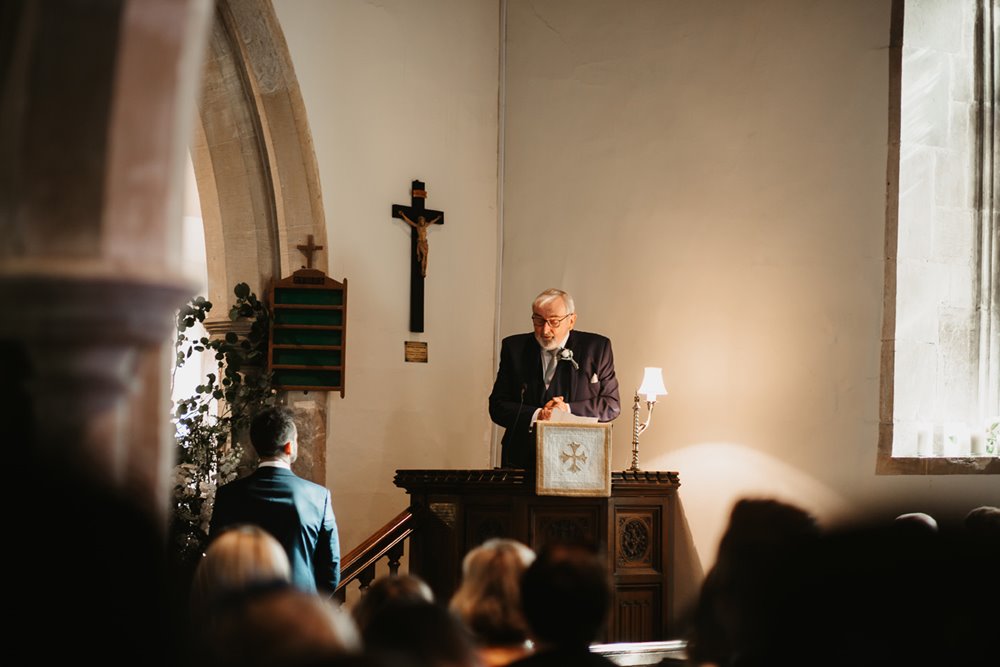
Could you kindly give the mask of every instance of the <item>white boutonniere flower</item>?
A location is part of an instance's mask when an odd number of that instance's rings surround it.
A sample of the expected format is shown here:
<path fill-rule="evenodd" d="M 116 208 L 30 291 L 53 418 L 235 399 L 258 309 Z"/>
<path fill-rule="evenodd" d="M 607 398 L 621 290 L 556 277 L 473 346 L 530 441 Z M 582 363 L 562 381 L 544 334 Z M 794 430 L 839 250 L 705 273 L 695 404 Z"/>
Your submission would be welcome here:
<path fill-rule="evenodd" d="M 579 370 L 579 366 L 577 362 L 573 359 L 573 351 L 565 348 L 560 348 L 558 353 L 558 357 L 560 361 L 569 361 L 573 365 L 576 370 Z"/>

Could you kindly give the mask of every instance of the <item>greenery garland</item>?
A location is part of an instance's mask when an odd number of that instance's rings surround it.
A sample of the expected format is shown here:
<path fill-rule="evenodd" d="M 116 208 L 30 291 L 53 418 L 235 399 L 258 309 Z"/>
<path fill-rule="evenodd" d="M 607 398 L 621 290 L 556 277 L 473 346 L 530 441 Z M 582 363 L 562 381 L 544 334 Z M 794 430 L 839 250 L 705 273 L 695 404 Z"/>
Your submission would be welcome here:
<path fill-rule="evenodd" d="M 277 396 L 266 368 L 270 313 L 245 282 L 234 287 L 236 302 L 228 314 L 231 321 L 249 321 L 251 327 L 244 338 L 231 331 L 222 339 L 191 337 L 191 329 L 198 323 L 203 323 L 213 304 L 202 297 L 195 297 L 178 312 L 177 325 L 175 372 L 197 352 L 214 352 L 218 372 L 207 374 L 203 383 L 195 388 L 195 395 L 175 403 L 172 420 L 175 427 L 176 457 L 173 493 L 171 542 L 181 563 L 194 564 L 204 551 L 217 487 L 236 478 L 243 452 L 249 449 L 243 444 L 252 417 L 262 409 L 276 404 Z"/>

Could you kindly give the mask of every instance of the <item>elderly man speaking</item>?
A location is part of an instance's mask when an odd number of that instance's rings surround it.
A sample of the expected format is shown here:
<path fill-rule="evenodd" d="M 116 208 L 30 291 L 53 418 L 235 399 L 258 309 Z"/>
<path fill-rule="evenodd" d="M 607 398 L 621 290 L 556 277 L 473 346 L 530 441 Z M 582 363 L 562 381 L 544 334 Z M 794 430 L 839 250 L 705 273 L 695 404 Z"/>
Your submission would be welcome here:
<path fill-rule="evenodd" d="M 615 375 L 613 355 L 609 339 L 597 334 L 574 330 L 577 317 L 572 297 L 562 290 L 548 289 L 537 296 L 532 305 L 533 332 L 509 336 L 502 341 L 499 369 L 489 401 L 489 410 L 492 421 L 506 429 L 502 441 L 502 467 L 533 469 L 535 465 L 535 421 L 551 419 L 554 410 L 558 410 L 608 423 L 620 414 L 618 383 Z"/>

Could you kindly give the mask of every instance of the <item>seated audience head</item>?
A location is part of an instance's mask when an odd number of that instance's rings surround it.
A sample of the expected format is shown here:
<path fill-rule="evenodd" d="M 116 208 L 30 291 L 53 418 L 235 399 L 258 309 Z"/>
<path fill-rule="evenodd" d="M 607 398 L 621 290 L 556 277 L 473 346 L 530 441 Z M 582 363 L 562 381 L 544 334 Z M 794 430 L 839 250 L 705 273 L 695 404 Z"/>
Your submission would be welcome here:
<path fill-rule="evenodd" d="M 896 521 L 844 527 L 812 538 L 788 533 L 768 557 L 765 550 L 727 553 L 729 564 L 722 570 L 722 561 L 706 576 L 688 655 L 693 664 L 754 665 L 975 665 L 996 663 L 996 600 L 1000 598 L 1000 578 L 988 576 L 1000 560 L 1000 544 L 951 530 L 931 531 L 923 522 Z"/>
<path fill-rule="evenodd" d="M 374 614 L 363 634 L 366 650 L 395 664 L 401 662 L 419 667 L 478 667 L 480 663 L 469 631 L 456 617 L 439 605 L 423 600 L 391 604 L 383 607 Z"/>
<path fill-rule="evenodd" d="M 964 529 L 969 533 L 973 535 L 984 537 L 1000 538 L 1000 508 L 992 506 L 982 506 L 974 509 L 969 512 L 964 519 L 963 524 Z"/>
<path fill-rule="evenodd" d="M 819 539 L 820 533 L 814 517 L 799 508 L 772 499 L 742 499 L 734 505 L 727 528 L 721 540 L 716 561 L 703 582 L 689 639 L 689 655 L 695 663 L 729 663 L 733 657 L 750 649 L 764 630 L 762 624 L 769 622 L 771 615 L 769 608 L 781 594 L 788 581 L 786 574 L 800 556 Z"/>
<path fill-rule="evenodd" d="M 462 563 L 462 584 L 451 598 L 450 609 L 469 627 L 480 646 L 507 646 L 524 643 L 528 636 L 528 625 L 521 610 L 521 577 L 535 558 L 535 552 L 516 540 L 496 538 L 485 542 L 468 553 Z"/>
<path fill-rule="evenodd" d="M 606 568 L 593 549 L 579 544 L 549 543 L 540 550 L 535 560 L 524 573 L 521 584 L 522 608 L 532 634 L 542 648 L 586 649 L 596 638 L 606 618 L 611 598 L 611 591 Z"/>
<path fill-rule="evenodd" d="M 787 579 L 767 609 L 772 620 L 759 635 L 757 646 L 758 664 L 865 665 L 978 665 L 997 664 L 996 600 L 1000 598 L 1000 577 L 991 576 L 1000 560 L 1000 543 L 976 539 L 963 531 L 901 528 L 898 522 L 843 527 L 824 536 L 817 547 L 782 572 Z"/>
<path fill-rule="evenodd" d="M 340 655 L 359 651 L 361 646 L 359 635 L 349 615 L 331 602 L 323 600 L 315 594 L 302 591 L 290 585 L 279 587 L 249 590 L 242 596 L 230 598 L 210 624 L 205 643 L 210 665 L 222 667 L 275 667 L 320 665 Z"/>
<path fill-rule="evenodd" d="M 720 542 L 717 562 L 732 556 L 742 558 L 752 553 L 761 553 L 766 556 L 787 544 L 818 537 L 819 531 L 816 521 L 810 514 L 799 508 L 773 499 L 741 499 L 734 505 L 727 528 Z"/>
<path fill-rule="evenodd" d="M 399 575 L 382 577 L 373 582 L 353 608 L 353 617 L 359 629 L 363 635 L 372 619 L 386 607 L 416 603 L 434 602 L 433 593 L 428 585 L 421 579 L 412 575 Z"/>
<path fill-rule="evenodd" d="M 295 461 L 298 451 L 298 433 L 291 410 L 283 407 L 267 408 L 255 416 L 251 423 L 250 430 L 250 437 L 252 445 L 261 459 L 285 458 L 291 462 Z"/>
<path fill-rule="evenodd" d="M 195 617 L 211 613 L 212 607 L 228 596 L 237 594 L 250 588 L 275 582 L 290 582 L 291 570 L 288 558 L 283 548 L 277 540 L 264 530 L 254 525 L 244 524 L 230 528 L 219 535 L 210 545 L 196 570 L 192 586 L 191 605 Z"/>
<path fill-rule="evenodd" d="M 489 540 L 469 552 L 463 560 L 463 581 L 450 602 L 450 609 L 471 629 L 481 645 L 507 645 L 523 643 L 527 638 L 527 625 L 521 610 L 520 593 L 520 578 L 535 558 L 534 552 L 522 543 L 513 540 L 496 538 Z"/>
<path fill-rule="evenodd" d="M 897 526 L 909 529 L 933 533 L 938 532 L 938 525 L 936 520 L 931 516 L 925 513 L 918 512 L 900 514 L 895 519 Z"/>

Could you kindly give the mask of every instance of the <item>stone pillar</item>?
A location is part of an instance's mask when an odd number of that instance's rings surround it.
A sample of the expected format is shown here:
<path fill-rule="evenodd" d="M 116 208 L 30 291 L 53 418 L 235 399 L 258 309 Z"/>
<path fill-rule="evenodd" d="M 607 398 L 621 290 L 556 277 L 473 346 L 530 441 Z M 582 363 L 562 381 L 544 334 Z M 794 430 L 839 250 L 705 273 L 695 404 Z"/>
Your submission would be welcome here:
<path fill-rule="evenodd" d="M 19 392 L 28 397 L 33 447 L 41 459 L 129 492 L 129 497 L 161 518 L 165 518 L 172 451 L 168 418 L 169 355 L 165 351 L 176 309 L 187 297 L 190 289 L 178 276 L 182 158 L 190 135 L 212 3 L 208 0 L 13 0 L 1 11 L 10 45 L 4 44 L 5 76 L 0 94 L 0 309 L 0 335 L 9 350 L 25 350 L 27 366 Z"/>
<path fill-rule="evenodd" d="M 27 353 L 28 373 L 26 391 L 30 397 L 35 449 L 40 460 L 80 472 L 108 484 L 139 492 L 137 500 L 150 509 L 163 505 L 151 499 L 164 493 L 159 456 L 165 443 L 130 440 L 130 418 L 149 424 L 165 423 L 157 388 L 142 385 L 151 373 L 141 374 L 143 356 L 156 351 L 172 330 L 173 314 L 187 293 L 182 284 L 151 282 L 85 272 L 67 271 L 67 263 L 40 262 L 18 269 L 7 262 L 0 273 L 0 302 L 5 312 L 15 315 L 2 319 L 0 337 L 18 341 Z M 138 388 L 140 395 L 154 394 L 153 409 L 134 414 L 126 398 Z"/>

